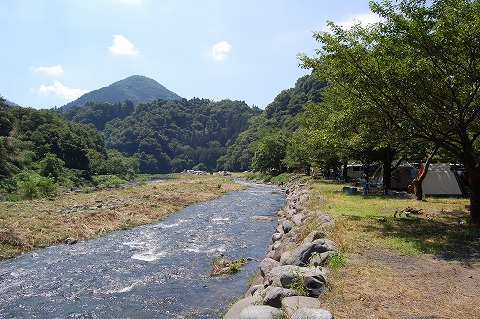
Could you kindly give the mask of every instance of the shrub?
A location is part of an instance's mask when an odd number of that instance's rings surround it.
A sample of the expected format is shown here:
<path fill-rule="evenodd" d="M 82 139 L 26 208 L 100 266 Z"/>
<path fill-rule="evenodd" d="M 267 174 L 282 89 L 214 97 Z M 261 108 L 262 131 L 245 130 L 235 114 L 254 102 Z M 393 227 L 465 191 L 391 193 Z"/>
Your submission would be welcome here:
<path fill-rule="evenodd" d="M 58 188 L 58 184 L 54 182 L 54 178 L 50 177 L 44 177 L 39 175 L 35 173 L 32 173 L 21 180 L 17 183 L 18 189 L 22 192 L 24 199 L 32 199 L 40 197 L 46 197 L 52 195 L 54 191 Z"/>

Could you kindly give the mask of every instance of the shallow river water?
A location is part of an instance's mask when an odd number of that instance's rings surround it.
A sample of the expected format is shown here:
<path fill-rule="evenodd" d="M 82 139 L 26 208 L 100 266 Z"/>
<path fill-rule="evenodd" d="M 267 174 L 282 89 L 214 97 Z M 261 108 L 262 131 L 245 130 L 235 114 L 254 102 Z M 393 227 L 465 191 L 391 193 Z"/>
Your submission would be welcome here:
<path fill-rule="evenodd" d="M 27 253 L 19 257 L 0 263 L 0 318 L 219 318 L 229 305 L 244 293 L 249 275 L 257 270 L 259 261 L 265 256 L 269 240 L 276 226 L 275 212 L 285 205 L 285 196 L 278 187 L 247 183 L 248 189 L 230 193 L 216 200 L 193 205 L 154 224 L 117 232 L 73 245 L 58 245 Z M 238 274 L 215 277 L 209 277 L 211 259 L 221 254 L 235 259 L 241 256 L 252 257 L 257 260 L 247 263 Z M 252 216 L 271 216 L 271 221 L 250 220 Z"/>

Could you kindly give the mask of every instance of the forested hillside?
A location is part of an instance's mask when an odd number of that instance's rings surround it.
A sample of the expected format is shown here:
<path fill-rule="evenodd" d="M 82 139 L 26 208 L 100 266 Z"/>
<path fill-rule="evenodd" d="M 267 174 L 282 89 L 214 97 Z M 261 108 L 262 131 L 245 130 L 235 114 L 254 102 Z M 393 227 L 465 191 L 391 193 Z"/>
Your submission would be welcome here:
<path fill-rule="evenodd" d="M 132 175 L 138 172 L 138 161 L 134 158 L 126 158 L 116 150 L 107 150 L 103 135 L 97 130 L 88 125 L 71 122 L 53 110 L 38 110 L 8 105 L 1 99 L 0 112 L 0 189 L 14 191 L 18 187 L 29 188 L 23 192 L 34 198 L 39 188 L 60 184 L 66 186 L 80 186 L 90 179 L 91 174 L 108 174 Z"/>
<path fill-rule="evenodd" d="M 263 113 L 251 119 L 247 130 L 241 133 L 232 145 L 227 148 L 227 154 L 221 157 L 218 162 L 219 166 L 227 170 L 238 171 L 243 171 L 253 168 L 259 170 L 272 170 L 282 171 L 288 168 L 297 168 L 302 166 L 302 163 L 289 159 L 287 152 L 287 146 L 290 135 L 295 131 L 299 124 L 295 118 L 302 113 L 305 105 L 310 102 L 316 103 L 321 101 L 323 89 L 326 87 L 327 83 L 314 76 L 306 75 L 297 80 L 295 87 L 284 90 L 268 105 Z"/>
<path fill-rule="evenodd" d="M 217 167 L 217 159 L 226 153 L 226 147 L 233 143 L 237 136 L 246 129 L 250 118 L 262 112 L 257 108 L 251 108 L 243 102 L 227 100 L 216 102 L 206 99 L 194 98 L 190 100 L 173 101 L 159 100 L 149 103 L 140 103 L 132 113 L 124 118 L 119 117 L 105 124 L 104 133 L 107 147 L 116 149 L 128 156 L 133 156 L 139 159 L 141 172 L 149 173 L 158 172 L 178 172 L 195 167 L 199 169 L 208 170 L 223 169 L 223 167 Z"/>
<path fill-rule="evenodd" d="M 153 79 L 144 76 L 134 75 L 102 88 L 86 93 L 76 100 L 64 105 L 61 109 L 65 111 L 74 106 L 82 106 L 88 103 L 97 102 L 106 102 L 112 104 L 120 103 L 129 100 L 135 105 L 141 102 L 150 102 L 158 99 L 173 100 L 181 100 L 181 97 L 166 88 Z"/>

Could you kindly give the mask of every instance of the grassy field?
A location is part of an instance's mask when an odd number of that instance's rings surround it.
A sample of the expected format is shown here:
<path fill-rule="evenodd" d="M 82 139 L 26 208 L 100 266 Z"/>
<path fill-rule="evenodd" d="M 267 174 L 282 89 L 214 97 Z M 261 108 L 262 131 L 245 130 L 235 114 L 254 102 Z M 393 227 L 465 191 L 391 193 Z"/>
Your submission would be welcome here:
<path fill-rule="evenodd" d="M 227 192 L 243 188 L 240 184 L 234 183 L 232 179 L 216 175 L 199 176 L 188 174 L 175 174 L 174 178 L 133 187 L 103 187 L 98 190 L 85 189 L 74 192 L 63 193 L 49 199 L 28 200 L 13 202 L 0 202 L 0 260 L 6 259 L 33 249 L 45 247 L 54 244 L 63 242 L 68 238 L 83 240 L 104 234 L 109 232 L 154 222 L 187 206 L 199 202 L 213 199 Z"/>
<path fill-rule="evenodd" d="M 335 220 L 335 226 L 324 230 L 330 238 L 336 242 L 340 250 L 342 267 L 336 267 L 329 278 L 331 287 L 330 291 L 321 300 L 334 314 L 336 318 L 467 318 L 480 318 L 480 307 L 475 300 L 480 292 L 480 230 L 469 226 L 468 199 L 462 198 L 440 198 L 428 197 L 423 201 L 417 201 L 410 197 L 390 197 L 371 195 L 349 195 L 341 191 L 344 185 L 321 181 L 308 180 L 307 185 L 313 193 L 306 209 L 332 214 Z M 394 213 L 408 207 L 423 211 L 422 214 L 407 217 L 403 214 L 394 218 Z M 323 228 L 312 220 L 304 232 Z"/>

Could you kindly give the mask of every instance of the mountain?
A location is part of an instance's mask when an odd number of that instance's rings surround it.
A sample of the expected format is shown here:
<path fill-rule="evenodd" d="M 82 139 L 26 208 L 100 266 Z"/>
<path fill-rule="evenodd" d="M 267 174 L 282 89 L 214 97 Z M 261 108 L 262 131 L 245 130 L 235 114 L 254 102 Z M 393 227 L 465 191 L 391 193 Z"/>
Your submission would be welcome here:
<path fill-rule="evenodd" d="M 15 103 L 7 99 L 6 98 L 5 102 L 7 105 L 12 106 L 17 106 L 19 105 Z"/>
<path fill-rule="evenodd" d="M 150 102 L 158 99 L 171 100 L 181 100 L 182 98 L 176 94 L 170 91 L 153 79 L 143 76 L 137 75 L 133 75 L 110 85 L 87 93 L 83 95 L 76 100 L 64 105 L 61 110 L 65 111 L 74 106 L 82 106 L 90 102 L 107 102 L 112 104 L 121 103 L 127 100 L 132 101 L 134 105 L 136 105 L 141 102 Z"/>

